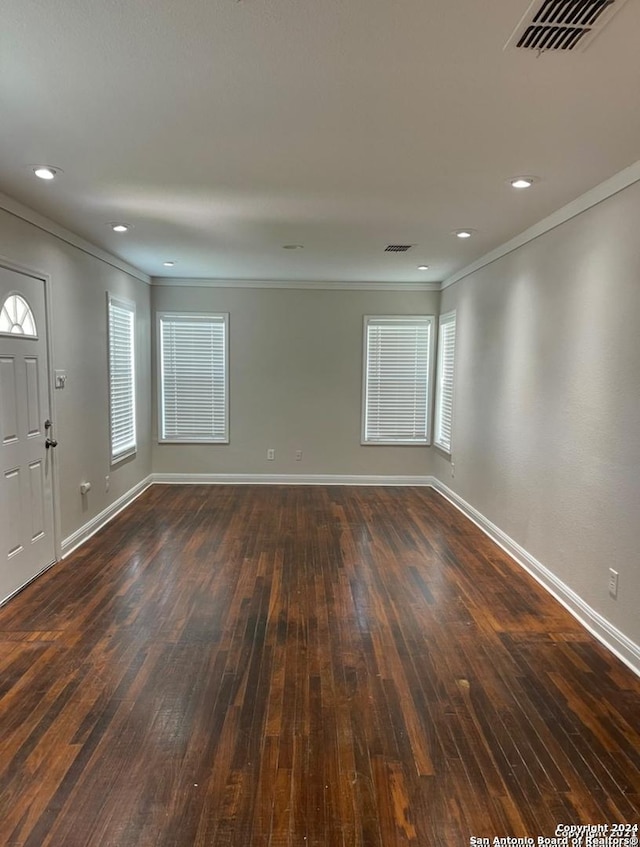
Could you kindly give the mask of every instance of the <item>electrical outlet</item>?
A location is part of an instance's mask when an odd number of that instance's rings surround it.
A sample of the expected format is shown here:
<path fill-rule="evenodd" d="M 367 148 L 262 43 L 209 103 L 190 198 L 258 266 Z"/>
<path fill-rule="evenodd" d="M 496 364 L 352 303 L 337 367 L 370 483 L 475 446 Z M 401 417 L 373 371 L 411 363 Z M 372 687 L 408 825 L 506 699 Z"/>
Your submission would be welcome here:
<path fill-rule="evenodd" d="M 109 492 L 110 488 L 110 477 L 111 476 L 107 475 L 105 477 L 105 492 Z"/>
<path fill-rule="evenodd" d="M 297 461 L 301 461 L 302 459 L 302 450 L 296 450 L 295 456 L 295 460 Z"/>
<path fill-rule="evenodd" d="M 275 460 L 275 449 L 273 448 L 268 448 L 267 451 L 267 460 L 271 461 Z"/>
<path fill-rule="evenodd" d="M 450 469 L 452 478 L 455 478 L 455 466 L 454 462 L 451 462 Z"/>
<path fill-rule="evenodd" d="M 612 598 L 617 599 L 618 589 L 618 579 L 619 575 L 618 572 L 611 568 L 609 570 L 609 581 L 608 585 L 609 593 Z"/>

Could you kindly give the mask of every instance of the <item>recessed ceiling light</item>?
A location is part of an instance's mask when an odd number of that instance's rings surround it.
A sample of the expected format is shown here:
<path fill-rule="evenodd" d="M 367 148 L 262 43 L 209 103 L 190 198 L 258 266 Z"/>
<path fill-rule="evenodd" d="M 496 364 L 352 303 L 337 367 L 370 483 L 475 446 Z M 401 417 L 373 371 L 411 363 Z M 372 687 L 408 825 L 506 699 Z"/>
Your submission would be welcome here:
<path fill-rule="evenodd" d="M 49 166 L 43 165 L 38 165 L 33 168 L 33 173 L 39 178 L 45 180 L 53 180 L 56 176 L 60 169 Z"/>
<path fill-rule="evenodd" d="M 512 187 L 516 189 L 525 189 L 531 187 L 536 180 L 536 178 L 532 176 L 519 176 L 510 179 L 509 182 Z"/>
<path fill-rule="evenodd" d="M 109 225 L 114 232 L 119 233 L 123 233 L 129 231 L 132 227 L 132 225 L 122 222 L 110 222 Z"/>
<path fill-rule="evenodd" d="M 171 267 L 175 266 L 176 262 L 174 261 L 166 261 L 162 264 L 166 267 Z"/>
<path fill-rule="evenodd" d="M 429 269 L 429 266 L 427 265 L 419 265 L 417 269 L 421 271 L 425 271 Z"/>
<path fill-rule="evenodd" d="M 468 239 L 474 234 L 475 230 L 467 228 L 455 230 L 452 234 L 461 239 Z"/>
<path fill-rule="evenodd" d="M 297 244 L 285 244 L 287 245 L 283 245 L 283 249 L 290 250 L 298 250 L 303 249 L 303 245 Z"/>

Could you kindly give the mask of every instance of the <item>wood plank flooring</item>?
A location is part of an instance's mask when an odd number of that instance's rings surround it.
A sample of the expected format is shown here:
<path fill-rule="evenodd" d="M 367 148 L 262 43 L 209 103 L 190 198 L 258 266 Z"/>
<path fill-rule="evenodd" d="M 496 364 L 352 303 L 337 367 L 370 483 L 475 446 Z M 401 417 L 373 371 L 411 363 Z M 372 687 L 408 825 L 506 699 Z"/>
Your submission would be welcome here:
<path fill-rule="evenodd" d="M 638 823 L 640 816 L 640 680 L 608 653 L 507 556 L 433 490 L 407 488 L 154 486 L 94 538 L 0 609 L 0 844 L 9 847 L 282 847 L 469 846 L 471 837 L 552 836 L 558 824 Z"/>

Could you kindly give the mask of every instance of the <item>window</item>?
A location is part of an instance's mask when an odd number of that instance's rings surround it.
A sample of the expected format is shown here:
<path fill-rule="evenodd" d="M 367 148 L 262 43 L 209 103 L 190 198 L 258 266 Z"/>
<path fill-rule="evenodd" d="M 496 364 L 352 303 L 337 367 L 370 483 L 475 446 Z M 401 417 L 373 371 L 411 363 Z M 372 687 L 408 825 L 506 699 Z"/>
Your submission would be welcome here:
<path fill-rule="evenodd" d="M 21 296 L 17 294 L 10 294 L 4 302 L 0 311 L 0 334 L 7 334 L 20 335 L 33 338 L 37 338 L 37 333 L 35 321 L 32 311 L 25 299 Z"/>
<path fill-rule="evenodd" d="M 208 315 L 183 313 L 179 314 L 158 314 L 159 373 L 159 441 L 164 442 L 209 442 L 228 443 L 228 314 Z"/>
<path fill-rule="evenodd" d="M 362 444 L 425 444 L 429 442 L 429 402 L 434 318 L 430 316 L 366 316 L 365 321 L 364 346 L 363 405 Z"/>
<path fill-rule="evenodd" d="M 112 464 L 136 453 L 135 366 L 135 304 L 108 296 L 108 340 L 111 460 Z"/>
<path fill-rule="evenodd" d="M 435 417 L 435 432 L 434 443 L 446 452 L 451 454 L 454 376 L 456 329 L 456 311 L 441 315 L 439 322 L 439 329 L 437 371 Z"/>

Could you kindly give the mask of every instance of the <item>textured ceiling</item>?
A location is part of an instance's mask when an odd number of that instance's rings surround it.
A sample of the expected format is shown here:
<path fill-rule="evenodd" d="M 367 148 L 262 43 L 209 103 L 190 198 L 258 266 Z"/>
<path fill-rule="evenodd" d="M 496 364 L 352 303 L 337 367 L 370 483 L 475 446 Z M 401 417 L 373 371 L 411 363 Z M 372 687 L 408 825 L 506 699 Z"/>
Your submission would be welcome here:
<path fill-rule="evenodd" d="M 628 2 L 584 53 L 538 55 L 503 47 L 530 0 L 239 0 L 63 0 L 3 0 L 0 33 L 0 190 L 154 276 L 340 281 L 440 281 L 640 157 L 639 61 L 640 2 Z M 43 162 L 61 167 L 65 172 L 51 184 L 34 179 L 30 165 Z M 521 173 L 538 175 L 541 180 L 528 191 L 514 192 L 506 179 Z M 132 232 L 117 237 L 106 224 L 122 219 L 134 225 Z M 451 230 L 472 226 L 478 233 L 466 243 L 452 237 Z M 388 243 L 414 244 L 408 253 L 384 253 Z M 282 244 L 304 244 L 304 250 L 286 251 Z M 178 263 L 170 271 L 161 264 L 170 258 Z"/>

